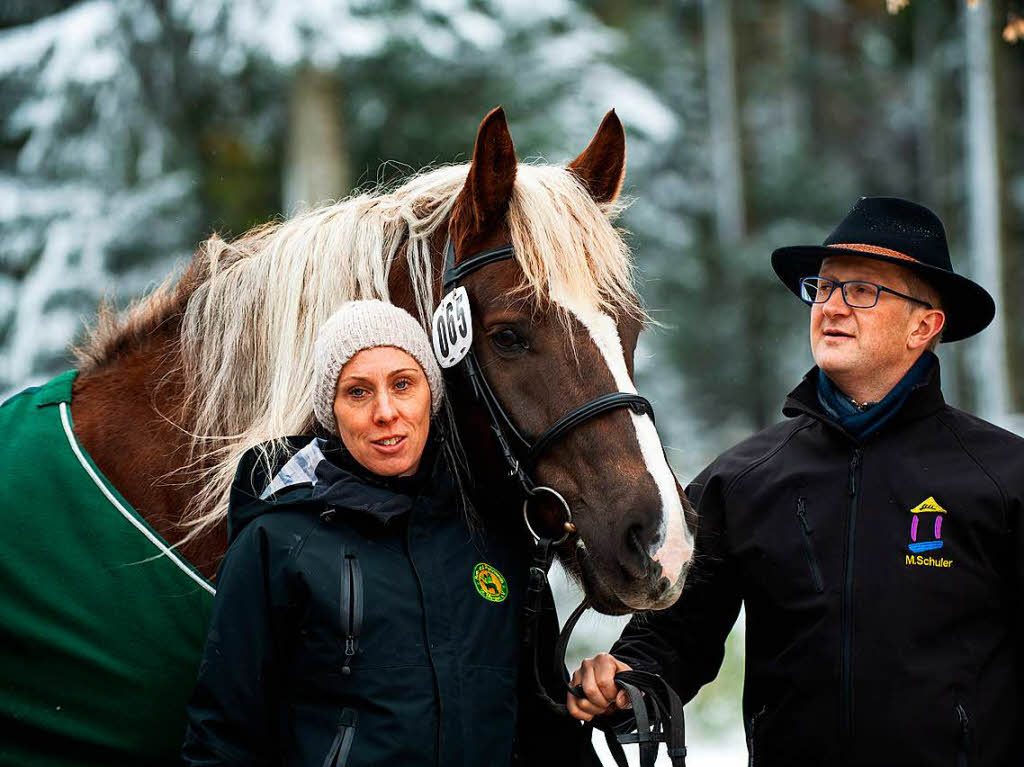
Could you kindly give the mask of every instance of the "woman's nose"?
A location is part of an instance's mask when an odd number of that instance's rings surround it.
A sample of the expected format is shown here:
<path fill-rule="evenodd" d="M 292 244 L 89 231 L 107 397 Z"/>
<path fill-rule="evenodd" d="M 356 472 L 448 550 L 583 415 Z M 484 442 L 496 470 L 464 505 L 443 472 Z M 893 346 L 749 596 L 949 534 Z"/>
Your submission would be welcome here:
<path fill-rule="evenodd" d="M 374 419 L 379 423 L 388 423 L 394 420 L 397 415 L 397 411 L 394 406 L 389 395 L 386 392 L 377 397 L 374 412 Z"/>

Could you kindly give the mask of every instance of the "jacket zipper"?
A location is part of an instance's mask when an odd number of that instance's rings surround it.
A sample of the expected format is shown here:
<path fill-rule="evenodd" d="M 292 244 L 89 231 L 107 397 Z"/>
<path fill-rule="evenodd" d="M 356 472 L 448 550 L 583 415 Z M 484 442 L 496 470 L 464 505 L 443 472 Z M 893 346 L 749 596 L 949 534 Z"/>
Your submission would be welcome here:
<path fill-rule="evenodd" d="M 443 709 L 443 703 L 432 644 L 430 640 L 430 635 L 426 612 L 426 600 L 421 577 L 415 563 L 411 550 L 411 533 L 414 520 L 411 514 L 406 526 L 405 544 L 406 548 L 406 553 L 419 589 L 423 613 L 424 637 L 433 676 L 438 708 L 438 726 L 435 746 L 436 750 L 435 763 L 440 761 L 442 749 Z"/>
<path fill-rule="evenodd" d="M 854 553 L 857 501 L 858 502 L 858 481 L 861 459 L 861 450 L 858 446 L 854 450 L 849 466 L 849 508 L 847 538 L 847 553 L 844 577 L 844 591 L 841 618 L 841 727 L 842 741 L 846 747 L 852 742 L 853 735 L 852 644 Z"/>
<path fill-rule="evenodd" d="M 813 529 L 807 518 L 806 503 L 804 497 L 798 497 L 797 502 L 797 515 L 803 534 L 804 547 L 815 589 L 818 593 L 822 593 L 824 589 L 823 579 L 819 564 L 813 548 L 812 537 Z"/>
<path fill-rule="evenodd" d="M 752 716 L 750 720 L 749 733 L 747 738 L 748 756 L 748 767 L 754 767 L 755 763 L 755 740 L 756 728 L 766 711 L 766 705 L 761 710 Z"/>
<path fill-rule="evenodd" d="M 345 767 L 351 750 L 357 719 L 357 714 L 354 710 L 345 708 L 342 712 L 335 737 L 324 761 L 322 767 Z"/>
<path fill-rule="evenodd" d="M 351 672 L 350 665 L 358 649 L 363 609 L 363 589 L 361 571 L 357 556 L 352 553 L 345 553 L 343 558 L 340 589 L 341 624 L 345 634 L 344 659 L 341 673 L 347 677 Z"/>
<path fill-rule="evenodd" d="M 970 724 L 968 716 L 962 704 L 957 703 L 955 707 L 960 726 L 960 739 L 956 763 L 957 767 L 968 767 L 968 756 L 970 740 Z"/>

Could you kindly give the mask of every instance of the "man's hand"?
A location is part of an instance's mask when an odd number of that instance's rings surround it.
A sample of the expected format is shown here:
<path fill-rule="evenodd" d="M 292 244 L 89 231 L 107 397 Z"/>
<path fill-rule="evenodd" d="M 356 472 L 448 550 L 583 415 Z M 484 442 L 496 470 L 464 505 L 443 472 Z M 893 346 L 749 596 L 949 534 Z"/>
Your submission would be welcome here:
<path fill-rule="evenodd" d="M 629 704 L 628 695 L 615 686 L 614 677 L 618 672 L 631 670 L 630 666 L 620 661 L 608 653 L 600 653 L 594 657 L 585 659 L 578 670 L 573 673 L 571 682 L 574 686 L 581 684 L 586 697 L 581 699 L 567 692 L 567 706 L 569 714 L 582 721 L 589 721 L 594 717 L 614 710 L 627 708 Z"/>

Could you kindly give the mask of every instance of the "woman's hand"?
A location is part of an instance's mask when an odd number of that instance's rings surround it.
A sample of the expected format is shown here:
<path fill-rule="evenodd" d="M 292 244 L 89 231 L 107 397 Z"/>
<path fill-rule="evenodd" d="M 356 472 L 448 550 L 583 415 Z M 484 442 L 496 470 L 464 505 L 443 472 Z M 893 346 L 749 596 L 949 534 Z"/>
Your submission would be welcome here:
<path fill-rule="evenodd" d="M 590 721 L 593 717 L 613 711 L 628 708 L 629 704 L 628 695 L 615 685 L 614 678 L 618 672 L 631 670 L 630 666 L 620 661 L 608 653 L 600 653 L 593 657 L 583 660 L 579 669 L 573 673 L 571 681 L 573 685 L 582 685 L 586 698 L 578 698 L 568 692 L 566 704 L 570 715 L 584 722 Z"/>

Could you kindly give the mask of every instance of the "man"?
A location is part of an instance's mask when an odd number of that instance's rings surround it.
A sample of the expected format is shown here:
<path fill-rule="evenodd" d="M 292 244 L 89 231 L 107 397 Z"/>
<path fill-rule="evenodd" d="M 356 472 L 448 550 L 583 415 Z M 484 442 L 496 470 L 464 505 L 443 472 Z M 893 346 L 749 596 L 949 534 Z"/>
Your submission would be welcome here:
<path fill-rule="evenodd" d="M 930 210 L 896 198 L 862 198 L 822 246 L 780 248 L 771 256 L 774 269 L 786 286 L 811 306 L 810 339 L 816 365 L 786 400 L 783 412 L 790 420 L 768 428 L 731 449 L 706 468 L 686 491 L 698 510 L 697 557 L 681 599 L 670 609 L 633 619 L 611 651 L 586 660 L 574 676 L 588 697 L 568 700 L 571 712 L 583 721 L 626 704 L 611 680 L 617 670 L 632 667 L 662 674 L 686 701 L 719 672 L 725 639 L 743 602 L 746 610 L 746 666 L 743 707 L 751 765 L 898 765 L 910 767 L 1023 764 L 1018 732 L 1024 724 L 1024 662 L 1020 629 L 1024 440 L 944 403 L 933 349 L 939 340 L 956 341 L 982 330 L 994 316 L 994 303 L 984 289 L 952 271 L 942 224 Z"/>

